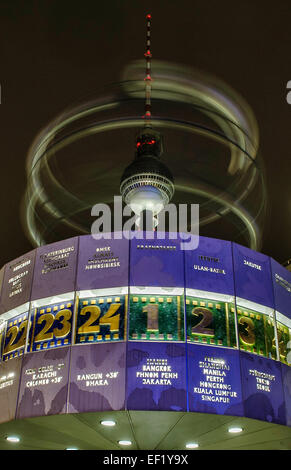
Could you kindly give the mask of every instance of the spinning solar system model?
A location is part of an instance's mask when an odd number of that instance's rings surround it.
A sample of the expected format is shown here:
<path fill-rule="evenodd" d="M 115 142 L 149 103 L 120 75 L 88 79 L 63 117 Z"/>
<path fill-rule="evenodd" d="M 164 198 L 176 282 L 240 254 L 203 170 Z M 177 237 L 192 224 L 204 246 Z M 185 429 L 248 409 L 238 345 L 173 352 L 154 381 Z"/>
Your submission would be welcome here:
<path fill-rule="evenodd" d="M 156 225 L 158 220 L 154 217 L 169 203 L 173 196 L 174 192 L 174 180 L 171 173 L 165 164 L 161 162 L 160 157 L 162 153 L 162 135 L 151 128 L 151 64 L 150 37 L 151 15 L 146 15 L 147 23 L 146 50 L 145 54 L 146 62 L 145 91 L 145 103 L 144 128 L 138 135 L 136 141 L 136 153 L 134 161 L 125 169 L 121 178 L 120 187 L 120 191 L 124 201 L 138 215 L 137 224 L 138 226 L 141 213 L 146 210 L 152 212 Z"/>

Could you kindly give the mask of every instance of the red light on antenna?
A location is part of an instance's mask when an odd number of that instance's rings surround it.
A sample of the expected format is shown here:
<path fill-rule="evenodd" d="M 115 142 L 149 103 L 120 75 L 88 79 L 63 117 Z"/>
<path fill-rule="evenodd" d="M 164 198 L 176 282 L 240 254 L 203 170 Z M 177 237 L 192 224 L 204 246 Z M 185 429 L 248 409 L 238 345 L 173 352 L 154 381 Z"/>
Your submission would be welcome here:
<path fill-rule="evenodd" d="M 151 15 L 149 13 L 146 17 L 147 19 L 151 19 Z"/>

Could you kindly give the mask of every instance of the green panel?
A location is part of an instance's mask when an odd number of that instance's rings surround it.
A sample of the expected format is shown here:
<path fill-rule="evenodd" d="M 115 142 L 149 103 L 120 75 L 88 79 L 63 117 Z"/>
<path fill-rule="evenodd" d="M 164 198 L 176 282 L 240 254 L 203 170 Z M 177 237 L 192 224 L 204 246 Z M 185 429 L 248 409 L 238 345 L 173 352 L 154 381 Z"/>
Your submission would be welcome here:
<path fill-rule="evenodd" d="M 172 341 L 184 341 L 184 296 L 145 294 L 130 294 L 130 301 L 129 326 L 129 340 L 135 340 Z"/>
<path fill-rule="evenodd" d="M 233 303 L 224 302 L 210 299 L 204 299 L 190 296 L 186 296 L 186 303 L 187 335 L 187 341 L 199 344 L 222 346 L 237 348 L 235 326 L 235 308 Z"/>
<path fill-rule="evenodd" d="M 285 325 L 280 322 L 277 321 L 277 328 L 278 340 L 280 356 L 280 361 L 287 365 L 291 366 L 290 362 L 290 358 L 288 362 L 287 360 L 287 356 L 290 356 L 291 336 L 289 328 Z"/>
<path fill-rule="evenodd" d="M 275 338 L 274 321 L 269 316 L 247 308 L 237 306 L 237 315 L 239 339 L 240 349 L 253 353 L 276 359 L 276 349 Z"/>

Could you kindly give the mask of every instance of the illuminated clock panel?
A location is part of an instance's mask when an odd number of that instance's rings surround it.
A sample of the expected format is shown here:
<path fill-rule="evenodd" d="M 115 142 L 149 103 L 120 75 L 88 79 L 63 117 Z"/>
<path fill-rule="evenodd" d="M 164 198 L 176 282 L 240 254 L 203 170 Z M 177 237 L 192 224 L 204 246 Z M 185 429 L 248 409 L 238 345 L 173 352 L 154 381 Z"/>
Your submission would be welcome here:
<path fill-rule="evenodd" d="M 184 290 L 180 288 L 175 289 L 171 288 L 166 289 L 157 287 L 139 287 L 141 288 L 133 287 L 130 290 L 129 316 L 128 339 L 134 341 L 185 341 L 184 326 Z"/>
<path fill-rule="evenodd" d="M 103 289 L 77 292 L 76 299 L 77 308 L 76 313 L 75 340 L 75 344 L 81 344 L 120 341 L 124 341 L 126 337 L 128 294 L 128 287 L 123 288 Z"/>
<path fill-rule="evenodd" d="M 66 295 L 62 295 L 52 298 L 40 299 L 31 303 L 31 314 L 30 321 L 31 325 L 30 330 L 30 336 L 28 352 L 32 352 L 70 345 L 72 341 L 72 331 L 74 308 L 74 292 Z"/>
<path fill-rule="evenodd" d="M 7 361 L 14 358 L 21 357 L 24 353 L 26 349 L 28 336 L 29 326 L 29 303 L 26 303 L 6 313 L 7 319 L 0 326 L 0 331 L 2 347 L 2 361 L 6 362 Z"/>
<path fill-rule="evenodd" d="M 235 319 L 235 304 L 234 299 L 229 296 L 224 296 L 220 294 L 216 294 L 206 293 L 201 297 L 202 292 L 195 294 L 193 291 L 191 296 L 188 288 L 186 296 L 187 342 L 199 344 L 237 348 L 237 343 Z"/>

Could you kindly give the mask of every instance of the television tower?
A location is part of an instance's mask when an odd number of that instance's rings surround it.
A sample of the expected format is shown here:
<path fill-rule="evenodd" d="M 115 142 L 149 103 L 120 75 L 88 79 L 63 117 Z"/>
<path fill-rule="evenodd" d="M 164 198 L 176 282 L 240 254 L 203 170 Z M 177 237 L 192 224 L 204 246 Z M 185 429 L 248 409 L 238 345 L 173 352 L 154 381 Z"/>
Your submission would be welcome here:
<path fill-rule="evenodd" d="M 146 50 L 145 54 L 146 64 L 145 79 L 145 101 L 144 126 L 137 136 L 136 143 L 135 157 L 132 163 L 125 169 L 121 178 L 120 187 L 120 191 L 124 202 L 130 206 L 134 213 L 139 216 L 136 222 L 139 227 L 141 220 L 141 216 L 144 211 L 151 211 L 154 219 L 154 226 L 157 225 L 157 215 L 173 197 L 174 191 L 174 180 L 172 175 L 168 168 L 160 159 L 163 150 L 162 137 L 159 132 L 152 128 L 151 95 L 152 86 L 151 67 L 151 16 L 149 13 L 146 17 L 147 32 L 146 33 Z"/>

